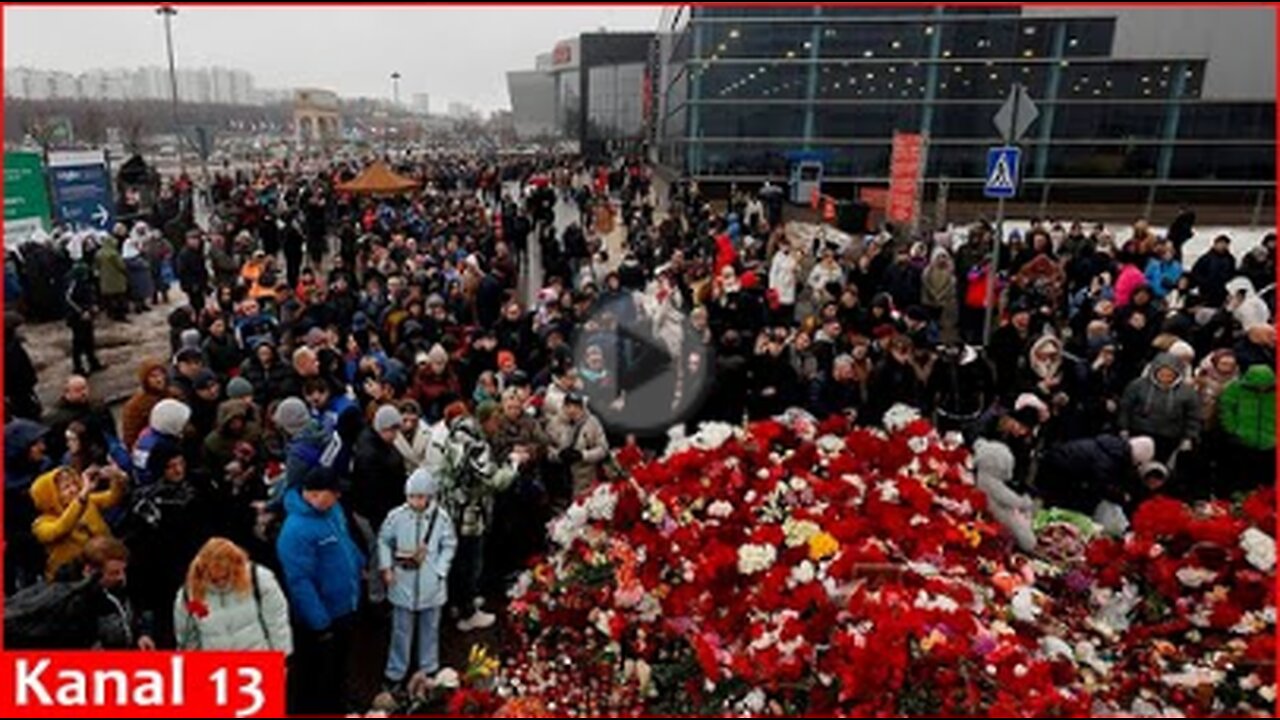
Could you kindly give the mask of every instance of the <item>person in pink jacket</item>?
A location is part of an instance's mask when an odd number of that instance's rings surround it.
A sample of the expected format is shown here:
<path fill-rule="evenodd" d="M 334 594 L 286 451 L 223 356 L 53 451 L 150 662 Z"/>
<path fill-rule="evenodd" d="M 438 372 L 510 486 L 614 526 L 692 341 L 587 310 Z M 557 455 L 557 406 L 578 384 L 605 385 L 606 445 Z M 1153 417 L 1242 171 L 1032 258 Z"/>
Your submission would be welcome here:
<path fill-rule="evenodd" d="M 1117 308 L 1122 308 L 1128 305 L 1135 291 L 1147 282 L 1146 277 L 1142 270 L 1132 264 L 1126 263 L 1121 270 L 1115 284 L 1115 303 Z"/>

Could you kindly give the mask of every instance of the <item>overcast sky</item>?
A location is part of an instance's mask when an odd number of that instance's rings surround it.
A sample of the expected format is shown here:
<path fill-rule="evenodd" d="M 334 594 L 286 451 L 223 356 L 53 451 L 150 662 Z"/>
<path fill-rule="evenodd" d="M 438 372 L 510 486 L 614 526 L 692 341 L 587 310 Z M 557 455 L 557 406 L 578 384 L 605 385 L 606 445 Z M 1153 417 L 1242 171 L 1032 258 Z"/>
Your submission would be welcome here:
<path fill-rule="evenodd" d="M 242 8 L 181 7 L 173 28 L 178 67 L 223 66 L 251 71 L 259 88 L 311 86 L 331 89 L 345 96 L 391 96 L 390 72 L 401 72 L 401 100 L 408 102 L 413 93 L 430 92 L 432 112 L 443 111 L 450 101 L 467 102 L 485 111 L 509 106 L 505 72 L 532 68 L 537 54 L 550 51 L 558 40 L 603 27 L 613 30 L 656 30 L 660 7 L 520 7 Z M 7 6 L 4 11 L 4 66 L 27 66 L 78 73 L 89 69 L 166 65 L 163 25 L 151 7 L 75 8 L 27 8 Z"/>

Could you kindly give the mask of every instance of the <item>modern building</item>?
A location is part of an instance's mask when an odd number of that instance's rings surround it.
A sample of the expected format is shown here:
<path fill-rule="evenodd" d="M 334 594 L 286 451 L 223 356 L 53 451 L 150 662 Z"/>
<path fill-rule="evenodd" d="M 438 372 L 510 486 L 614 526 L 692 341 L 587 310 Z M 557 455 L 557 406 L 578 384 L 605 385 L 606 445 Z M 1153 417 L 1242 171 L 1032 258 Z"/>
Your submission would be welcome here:
<path fill-rule="evenodd" d="M 926 201 L 943 195 L 951 207 L 981 200 L 987 149 L 1000 141 L 992 119 L 1016 82 L 1024 85 L 1040 110 L 1025 139 L 1020 202 L 1034 209 L 1065 203 L 1137 206 L 1212 205 L 1270 216 L 1275 205 L 1275 14 L 1271 8 L 1090 9 L 899 7 L 682 7 L 664 10 L 659 41 L 659 92 L 652 158 L 667 170 L 710 186 L 785 178 L 798 158 L 821 159 L 827 189 L 851 198 L 859 187 L 887 187 L 894 132 L 922 133 L 927 139 L 924 185 Z"/>
<path fill-rule="evenodd" d="M 430 95 L 427 93 L 414 93 L 411 99 L 413 112 L 423 115 L 430 115 Z"/>
<path fill-rule="evenodd" d="M 610 151 L 636 151 L 644 145 L 646 138 L 646 100 L 654 34 L 646 32 L 595 32 L 560 41 L 551 52 L 537 56 L 534 70 L 510 72 L 507 76 L 517 134 L 522 137 L 542 136 L 547 127 L 560 138 L 577 141 L 585 154 L 592 155 Z"/>

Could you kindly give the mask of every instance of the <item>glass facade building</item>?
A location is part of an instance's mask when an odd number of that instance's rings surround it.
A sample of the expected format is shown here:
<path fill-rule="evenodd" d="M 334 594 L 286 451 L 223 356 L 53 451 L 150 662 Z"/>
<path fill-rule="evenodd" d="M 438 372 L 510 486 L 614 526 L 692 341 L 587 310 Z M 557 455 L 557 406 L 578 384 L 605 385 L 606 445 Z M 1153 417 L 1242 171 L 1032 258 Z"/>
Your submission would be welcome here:
<path fill-rule="evenodd" d="M 952 202 L 980 198 L 987 147 L 999 142 L 992 118 L 1016 82 L 1025 85 L 1041 112 L 1025 139 L 1022 201 L 1149 204 L 1197 201 L 1268 211 L 1274 203 L 1275 161 L 1274 15 L 1265 14 L 1263 29 L 1238 32 L 1214 24 L 1250 22 L 1231 9 L 1208 11 L 1187 22 L 1174 10 L 1079 12 L 1005 8 L 684 7 L 664 12 L 659 45 L 663 66 L 654 158 L 669 171 L 710 184 L 784 178 L 797 154 L 823 158 L 827 184 L 886 186 L 894 131 L 927 135 L 926 199 L 944 187 Z M 1232 67 L 1214 68 L 1220 54 L 1255 52 L 1254 69 L 1264 77 L 1250 84 Z"/>

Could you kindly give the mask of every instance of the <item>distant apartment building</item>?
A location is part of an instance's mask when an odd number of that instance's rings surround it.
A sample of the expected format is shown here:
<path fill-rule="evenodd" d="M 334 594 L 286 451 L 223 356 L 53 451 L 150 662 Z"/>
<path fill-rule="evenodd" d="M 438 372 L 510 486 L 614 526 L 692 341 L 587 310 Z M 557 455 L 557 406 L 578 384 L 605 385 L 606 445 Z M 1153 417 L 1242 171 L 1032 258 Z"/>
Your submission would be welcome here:
<path fill-rule="evenodd" d="M 133 69 L 94 69 L 78 74 L 32 68 L 17 67 L 5 70 L 5 97 L 29 100 L 92 100 L 99 101 L 168 100 L 172 94 L 171 80 L 167 68 L 145 67 Z M 194 69 L 179 69 L 177 75 L 178 97 L 183 102 L 210 104 L 252 105 L 261 103 L 255 90 L 252 74 L 242 70 L 215 67 Z M 288 91 L 283 91 L 282 100 L 292 96 Z"/>

